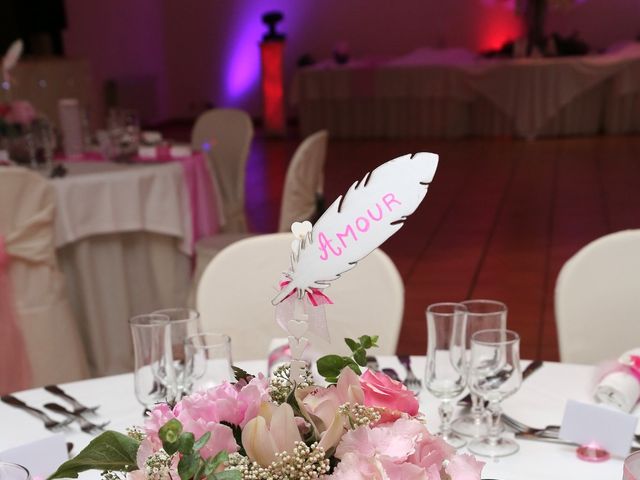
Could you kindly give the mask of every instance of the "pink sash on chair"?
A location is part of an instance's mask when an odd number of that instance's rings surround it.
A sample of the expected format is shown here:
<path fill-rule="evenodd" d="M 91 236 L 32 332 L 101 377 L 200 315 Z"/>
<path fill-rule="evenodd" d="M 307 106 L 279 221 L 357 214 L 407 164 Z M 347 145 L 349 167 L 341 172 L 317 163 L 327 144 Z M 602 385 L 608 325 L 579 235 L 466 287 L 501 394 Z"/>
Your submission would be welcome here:
<path fill-rule="evenodd" d="M 15 301 L 9 271 L 10 258 L 6 249 L 4 236 L 0 235 L 0 393 L 7 393 L 28 388 L 31 382 L 31 375 L 30 364 L 26 349 L 15 306 Z"/>

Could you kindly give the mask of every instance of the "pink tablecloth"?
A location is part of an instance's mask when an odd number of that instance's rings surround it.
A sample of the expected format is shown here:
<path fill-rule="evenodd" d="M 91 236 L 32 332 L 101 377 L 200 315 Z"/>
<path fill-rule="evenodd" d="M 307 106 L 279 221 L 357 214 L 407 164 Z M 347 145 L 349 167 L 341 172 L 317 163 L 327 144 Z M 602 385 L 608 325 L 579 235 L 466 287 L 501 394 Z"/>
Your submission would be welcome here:
<path fill-rule="evenodd" d="M 206 155 L 201 152 L 194 152 L 190 155 L 183 157 L 172 157 L 164 155 L 153 159 L 138 157 L 134 159 L 136 164 L 145 163 L 154 164 L 172 161 L 176 161 L 180 163 L 183 169 L 184 181 L 188 191 L 192 219 L 193 237 L 194 244 L 201 238 L 211 236 L 219 231 L 221 220 L 219 213 L 218 200 L 207 163 Z M 88 152 L 77 158 L 56 157 L 57 159 L 66 162 L 81 162 L 106 161 L 105 157 L 95 152 Z"/>

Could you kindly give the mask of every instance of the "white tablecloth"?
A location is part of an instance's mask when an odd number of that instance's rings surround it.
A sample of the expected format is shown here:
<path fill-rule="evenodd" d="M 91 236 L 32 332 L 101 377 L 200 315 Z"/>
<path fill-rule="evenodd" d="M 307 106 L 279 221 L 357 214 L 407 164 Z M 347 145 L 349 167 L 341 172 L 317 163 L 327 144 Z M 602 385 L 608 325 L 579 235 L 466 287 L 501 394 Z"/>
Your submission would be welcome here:
<path fill-rule="evenodd" d="M 483 477 L 504 480 L 565 480 L 572 478 L 583 480 L 613 480 L 622 478 L 622 459 L 613 458 L 603 463 L 593 464 L 577 460 L 574 447 L 540 442 L 518 440 L 521 450 L 515 455 L 494 460 L 487 459 Z M 594 370 L 590 367 L 549 362 L 529 377 L 523 384 L 519 392 L 505 402 L 504 408 L 507 413 L 534 427 L 543 427 L 549 424 L 560 424 L 566 400 L 591 401 L 590 394 L 591 376 Z M 128 426 L 142 423 L 142 407 L 137 403 L 133 393 L 133 378 L 131 374 L 122 375 L 73 383 L 63 386 L 66 391 L 88 405 L 100 404 L 100 418 L 111 419 L 110 429 L 122 431 Z M 2 423 L 0 434 L 0 451 L 51 435 L 42 427 L 41 422 L 0 402 L 0 416 Z M 437 428 L 437 401 L 423 391 L 421 395 L 421 410 L 427 415 L 429 427 L 434 432 Z M 40 389 L 15 394 L 21 399 L 38 408 L 45 402 L 59 400 Z M 91 440 L 91 436 L 76 431 L 76 426 L 73 431 L 67 432 L 67 440 L 75 444 L 75 454 Z M 265 371 L 265 362 L 238 362 L 239 366 L 250 372 Z M 404 371 L 395 358 L 379 358 L 380 365 L 395 368 L 403 377 Z M 413 357 L 414 370 L 419 376 L 424 370 L 424 357 Z M 98 479 L 98 472 L 81 473 L 80 479 Z"/>
<path fill-rule="evenodd" d="M 52 180 L 57 197 L 55 226 L 59 260 L 67 281 L 67 289 L 87 352 L 91 375 L 100 376 L 130 371 L 133 367 L 133 356 L 128 321 L 131 316 L 159 309 L 185 305 L 190 279 L 190 254 L 192 250 L 192 234 L 191 215 L 182 166 L 178 163 L 146 165 L 130 165 L 96 162 L 65 163 L 68 176 Z"/>
<path fill-rule="evenodd" d="M 581 57 L 500 60 L 476 59 L 467 51 L 422 49 L 394 60 L 382 62 L 354 62 L 345 66 L 338 66 L 325 63 L 298 71 L 294 81 L 292 100 L 298 106 L 303 134 L 307 135 L 322 128 L 328 128 L 332 135 L 340 137 L 385 137 L 389 138 L 427 136 L 459 137 L 466 135 L 514 135 L 528 138 L 597 133 L 601 131 L 613 133 L 626 133 L 640 130 L 640 112 L 637 108 L 640 88 L 636 78 L 640 67 L 640 44 L 631 44 L 613 53 Z"/>

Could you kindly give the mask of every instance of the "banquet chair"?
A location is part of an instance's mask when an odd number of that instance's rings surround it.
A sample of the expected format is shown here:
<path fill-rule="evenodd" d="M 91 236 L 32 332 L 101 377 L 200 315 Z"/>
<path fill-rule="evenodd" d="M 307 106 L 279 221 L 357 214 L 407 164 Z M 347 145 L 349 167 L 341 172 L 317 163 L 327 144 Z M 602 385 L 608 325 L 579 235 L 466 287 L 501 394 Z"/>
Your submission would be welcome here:
<path fill-rule="evenodd" d="M 224 219 L 223 228 L 225 232 L 242 233 L 247 231 L 246 219 L 244 209 L 245 174 L 249 151 L 254 132 L 251 118 L 246 112 L 236 109 L 212 109 L 200 115 L 196 121 L 192 131 L 191 138 L 192 147 L 206 152 L 213 175 L 213 179 L 217 186 L 221 196 Z"/>
<path fill-rule="evenodd" d="M 66 296 L 64 279 L 58 267 L 54 242 L 54 225 L 55 201 L 53 189 L 47 180 L 40 175 L 20 167 L 0 167 L 0 284 L 0 303 L 2 303 L 0 325 L 0 390 L 8 391 L 51 383 L 58 383 L 85 378 L 88 371 L 88 365 L 76 322 Z M 17 368 L 21 361 L 28 361 L 28 376 L 10 386 L 11 378 L 3 369 L 9 366 Z M 9 352 L 6 348 L 14 348 L 14 353 Z M 20 353 L 19 345 L 25 346 Z"/>
<path fill-rule="evenodd" d="M 271 339 L 287 336 L 274 319 L 274 307 L 270 302 L 277 293 L 277 287 L 283 272 L 290 264 L 291 243 L 294 237 L 290 232 L 255 236 L 238 242 L 223 250 L 207 266 L 198 286 L 197 295 L 197 308 L 200 313 L 205 330 L 227 334 L 232 338 L 233 360 L 240 360 L 264 358 L 268 355 Z M 350 354 L 343 339 L 347 337 L 356 338 L 362 335 L 379 335 L 379 347 L 373 353 L 379 355 L 395 353 L 403 315 L 404 291 L 402 280 L 394 264 L 382 250 L 377 249 L 323 291 L 334 303 L 325 307 L 331 342 L 309 332 L 312 351 L 318 354 L 330 353 Z"/>
<path fill-rule="evenodd" d="M 297 148 L 287 169 L 282 199 L 278 232 L 290 232 L 291 224 L 296 221 L 313 220 L 319 213 L 318 206 L 321 202 L 323 192 L 324 170 L 328 137 L 327 131 L 322 130 L 307 137 Z M 223 233 L 199 240 L 196 245 L 196 264 L 193 284 L 197 284 L 205 268 L 210 262 L 221 250 L 235 242 L 253 236 L 248 233 Z"/>
<path fill-rule="evenodd" d="M 555 313 L 561 360 L 565 362 L 593 364 L 607 360 L 614 360 L 627 350 L 640 346 L 640 281 L 638 275 L 640 271 L 640 230 L 626 230 L 604 236 L 586 245 L 564 264 L 557 279 L 555 293 Z"/>

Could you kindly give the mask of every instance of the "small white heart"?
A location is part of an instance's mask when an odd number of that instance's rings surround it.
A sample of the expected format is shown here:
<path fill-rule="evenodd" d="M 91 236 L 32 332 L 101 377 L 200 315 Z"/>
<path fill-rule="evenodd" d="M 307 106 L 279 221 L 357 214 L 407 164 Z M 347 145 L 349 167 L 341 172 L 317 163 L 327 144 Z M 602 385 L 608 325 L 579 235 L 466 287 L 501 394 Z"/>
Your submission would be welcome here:
<path fill-rule="evenodd" d="M 293 359 L 298 359 L 302 357 L 304 351 L 307 347 L 309 343 L 308 339 L 304 337 L 297 339 L 293 336 L 289 336 L 288 339 Z"/>
<path fill-rule="evenodd" d="M 302 374 L 304 370 L 307 366 L 306 362 L 301 360 L 292 360 L 290 363 L 290 379 L 297 383 L 301 382 L 302 378 Z"/>
<path fill-rule="evenodd" d="M 308 220 L 303 222 L 294 222 L 291 226 L 291 230 L 295 237 L 299 239 L 303 239 L 306 235 L 312 231 L 312 224 Z"/>
<path fill-rule="evenodd" d="M 294 337 L 299 338 L 308 330 L 308 323 L 305 321 L 301 321 L 294 319 L 289 320 L 287 326 L 289 331 Z"/>

